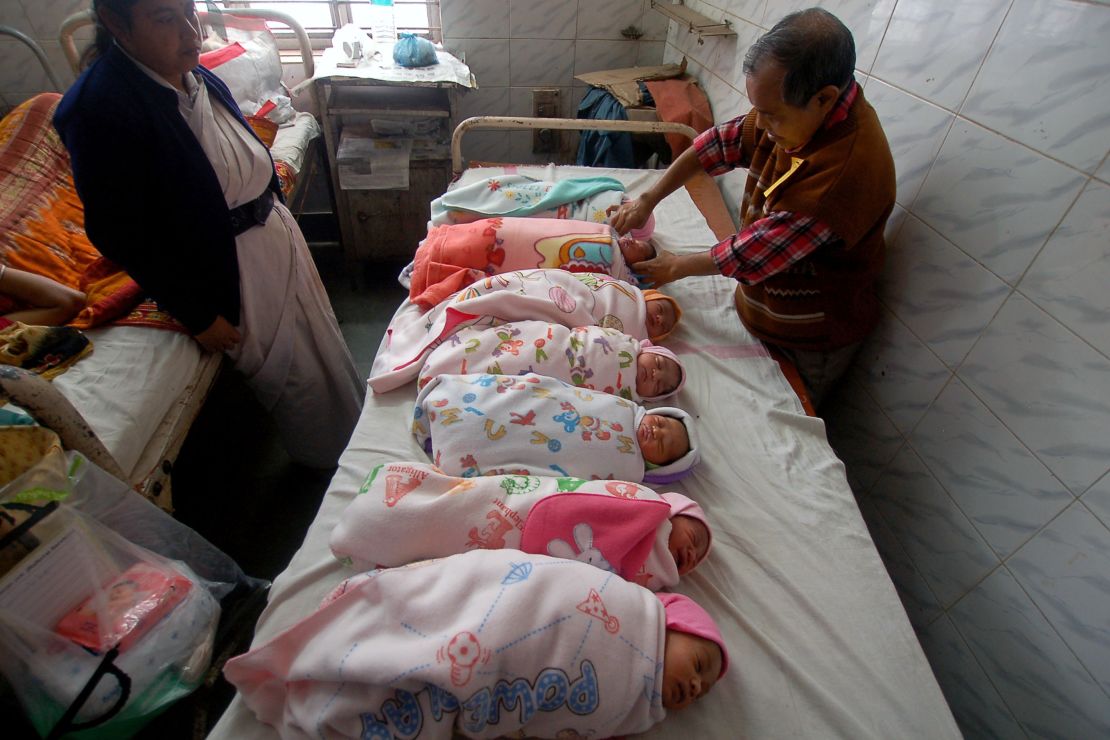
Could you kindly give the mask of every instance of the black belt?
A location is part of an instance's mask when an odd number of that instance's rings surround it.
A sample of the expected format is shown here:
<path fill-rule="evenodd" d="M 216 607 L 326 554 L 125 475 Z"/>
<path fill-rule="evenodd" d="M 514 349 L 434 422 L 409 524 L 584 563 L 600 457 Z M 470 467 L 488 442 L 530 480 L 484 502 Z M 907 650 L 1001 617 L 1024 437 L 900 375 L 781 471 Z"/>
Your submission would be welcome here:
<path fill-rule="evenodd" d="M 265 223 L 273 207 L 273 193 L 268 188 L 258 198 L 228 210 L 234 234 L 238 236 L 251 228 Z"/>

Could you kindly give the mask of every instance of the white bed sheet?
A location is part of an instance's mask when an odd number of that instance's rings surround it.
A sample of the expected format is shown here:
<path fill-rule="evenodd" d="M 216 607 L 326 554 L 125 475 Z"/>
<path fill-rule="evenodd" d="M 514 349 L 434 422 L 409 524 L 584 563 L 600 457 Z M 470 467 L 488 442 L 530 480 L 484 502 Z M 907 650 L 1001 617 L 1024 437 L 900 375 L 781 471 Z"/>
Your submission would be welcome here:
<path fill-rule="evenodd" d="M 645 736 L 665 738 L 959 738 L 959 732 L 860 515 L 840 462 L 827 443 L 823 421 L 807 416 L 774 361 L 738 321 L 733 307 L 734 282 L 721 276 L 689 279 L 666 288 L 684 307 L 683 325 L 666 343 L 681 354 L 690 378 L 676 403 L 697 417 L 703 460 L 692 475 L 673 486 L 702 503 L 713 526 L 714 542 L 710 557 L 679 587 L 716 617 L 730 651 L 731 669 L 707 697 L 656 726 Z M 288 568 L 275 580 L 269 604 L 259 621 L 254 643 L 262 643 L 312 611 L 331 588 L 350 573 L 330 555 L 328 536 L 371 468 L 385 461 L 427 459 L 408 431 L 416 391 L 413 383 L 392 392 L 367 398 L 362 415 L 317 516 Z M 680 252 L 702 249 L 716 241 L 684 189 L 659 204 L 656 238 L 662 247 Z M 237 696 L 209 737 L 242 740 L 277 737 L 274 729 L 257 722 Z M 611 175 L 625 182 L 632 194 L 643 190 L 658 173 L 559 167 L 558 176 Z M 551 178 L 555 170 L 521 167 L 518 172 Z M 488 169 L 465 173 L 463 183 L 498 172 Z"/>
<path fill-rule="evenodd" d="M 188 385 L 195 380 L 201 368 L 203 353 L 193 338 L 179 332 L 144 327 L 114 326 L 91 329 L 85 332 L 93 344 L 93 352 L 54 380 L 54 384 L 75 406 L 133 482 L 137 474 L 150 471 L 136 471 L 136 465 L 163 418 Z"/>

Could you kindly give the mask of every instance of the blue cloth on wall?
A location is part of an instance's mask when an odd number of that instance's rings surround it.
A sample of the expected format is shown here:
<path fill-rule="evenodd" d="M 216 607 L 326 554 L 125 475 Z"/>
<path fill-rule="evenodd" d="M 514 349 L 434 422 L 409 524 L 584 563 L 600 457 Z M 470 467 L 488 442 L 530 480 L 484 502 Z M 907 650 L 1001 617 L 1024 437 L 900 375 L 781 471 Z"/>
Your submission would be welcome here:
<path fill-rule="evenodd" d="M 635 168 L 635 164 L 631 134 L 624 132 L 592 131 L 582 131 L 576 160 L 576 164 L 584 166 L 622 168 Z M 600 120 L 629 120 L 624 106 L 609 92 L 601 88 L 591 87 L 582 100 L 577 111 L 577 118 Z"/>

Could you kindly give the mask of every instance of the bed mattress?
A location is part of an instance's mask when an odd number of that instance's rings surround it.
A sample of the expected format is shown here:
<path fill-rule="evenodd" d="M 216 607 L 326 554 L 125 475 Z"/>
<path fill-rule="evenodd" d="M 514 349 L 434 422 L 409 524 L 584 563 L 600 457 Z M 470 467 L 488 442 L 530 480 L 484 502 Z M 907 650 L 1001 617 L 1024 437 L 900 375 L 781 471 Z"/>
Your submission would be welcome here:
<path fill-rule="evenodd" d="M 143 455 L 167 413 L 197 378 L 205 364 L 210 361 L 193 338 L 183 333 L 142 327 L 116 326 L 94 328 L 85 332 L 93 344 L 93 352 L 54 380 L 54 384 L 81 413 L 133 483 L 143 479 L 150 471 L 140 469 Z"/>
<path fill-rule="evenodd" d="M 733 309 L 734 281 L 717 276 L 687 279 L 664 289 L 679 300 L 685 313 L 680 328 L 664 343 L 681 355 L 690 379 L 673 404 L 696 416 L 703 459 L 692 475 L 670 486 L 702 503 L 713 528 L 713 548 L 707 560 L 676 589 L 694 598 L 714 615 L 729 647 L 732 668 L 711 693 L 686 710 L 672 714 L 644 736 L 661 738 L 760 737 L 844 738 L 961 737 L 858 510 L 841 463 L 827 443 L 823 421 L 807 415 L 766 348 L 741 326 Z M 269 604 L 258 623 L 254 644 L 261 644 L 313 610 L 331 588 L 352 573 L 333 558 L 327 545 L 331 531 L 369 473 L 379 462 L 427 459 L 408 431 L 416 390 L 414 382 L 388 394 L 368 396 L 360 420 L 304 542 L 272 589 Z M 659 204 L 655 239 L 661 247 L 678 252 L 702 250 L 716 241 L 685 189 Z M 237 696 L 209 737 L 243 739 L 277 737 L 276 729 L 259 723 Z M 658 172 L 522 167 L 513 170 L 542 178 L 614 175 L 634 194 L 646 188 Z M 464 173 L 463 184 L 499 172 L 485 168 Z"/>

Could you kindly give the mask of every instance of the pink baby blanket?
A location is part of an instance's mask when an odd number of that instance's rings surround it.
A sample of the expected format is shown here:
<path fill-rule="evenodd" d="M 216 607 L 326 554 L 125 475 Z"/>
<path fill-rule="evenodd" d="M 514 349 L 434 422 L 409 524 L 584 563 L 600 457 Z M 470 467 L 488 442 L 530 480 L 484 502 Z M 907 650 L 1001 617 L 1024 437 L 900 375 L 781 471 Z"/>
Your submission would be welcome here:
<path fill-rule="evenodd" d="M 553 268 L 571 271 L 604 273 L 631 282 L 631 273 L 620 251 L 617 234 L 605 223 L 543 218 L 499 217 L 482 219 L 472 223 L 432 226 L 415 253 L 410 279 L 410 300 L 424 308 L 435 306 L 456 292 L 484 277 L 516 270 L 535 268 Z"/>
<path fill-rule="evenodd" d="M 613 328 L 637 339 L 647 339 L 646 304 L 641 289 L 608 275 L 593 273 L 573 273 L 558 269 L 532 269 L 512 272 L 482 279 L 426 312 L 414 304 L 408 304 L 395 316 L 387 330 L 386 338 L 375 359 L 368 383 L 376 393 L 387 392 L 416 378 L 423 361 L 432 350 L 464 327 L 474 325 L 489 327 L 520 320 L 542 320 L 570 327 L 593 325 Z"/>
<path fill-rule="evenodd" d="M 332 552 L 345 563 L 360 570 L 404 565 L 419 560 L 464 552 L 474 549 L 514 549 L 578 560 L 612 572 L 653 590 L 672 587 L 679 582 L 677 567 L 668 547 L 673 507 L 690 501 L 679 493 L 659 494 L 643 485 L 629 482 L 546 476 L 503 475 L 468 478 L 450 476 L 427 462 L 395 462 L 376 466 L 333 530 L 330 541 Z"/>
<path fill-rule="evenodd" d="M 636 389 L 636 360 L 644 342 L 610 328 L 589 326 L 571 328 L 543 321 L 517 321 L 491 327 L 472 326 L 461 329 L 449 340 L 436 347 L 428 356 L 419 374 L 418 387 L 422 388 L 437 375 L 482 372 L 493 374 L 516 375 L 532 372 L 561 380 L 570 384 L 639 401 Z"/>
<path fill-rule="evenodd" d="M 414 410 L 413 433 L 432 455 L 434 463 L 448 474 L 465 477 L 511 473 L 523 475 L 554 475 L 634 481 L 644 480 L 645 463 L 636 438 L 637 425 L 646 412 L 641 406 L 620 397 L 574 387 L 553 378 L 532 374 L 517 376 L 474 374 L 438 376 L 421 390 Z"/>
<path fill-rule="evenodd" d="M 604 738 L 642 732 L 665 717 L 660 694 L 665 640 L 665 608 L 651 591 L 584 563 L 509 550 L 478 550 L 447 558 L 355 576 L 340 586 L 318 611 L 265 644 L 229 661 L 223 672 L 258 719 L 277 728 L 284 738 L 426 738 L 527 736 Z"/>

